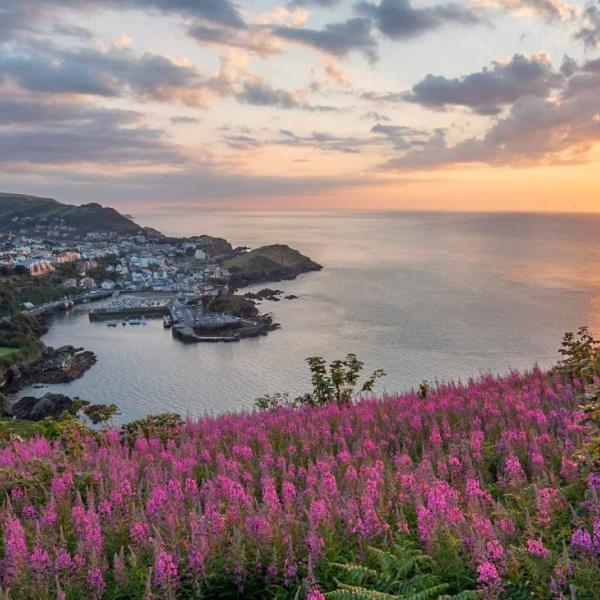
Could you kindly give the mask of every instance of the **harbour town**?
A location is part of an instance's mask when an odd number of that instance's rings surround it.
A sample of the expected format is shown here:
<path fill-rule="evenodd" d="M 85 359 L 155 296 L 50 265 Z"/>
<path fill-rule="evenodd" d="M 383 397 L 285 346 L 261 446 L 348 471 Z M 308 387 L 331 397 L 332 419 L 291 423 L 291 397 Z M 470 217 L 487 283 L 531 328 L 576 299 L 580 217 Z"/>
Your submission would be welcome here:
<path fill-rule="evenodd" d="M 89 321 L 98 321 L 107 320 L 107 327 L 146 325 L 148 318 L 162 318 L 164 327 L 171 328 L 174 337 L 184 342 L 231 342 L 258 335 L 265 335 L 268 331 L 278 327 L 268 314 L 245 318 L 233 314 L 208 312 L 202 303 L 186 301 L 185 297 L 177 296 L 168 293 L 160 294 L 121 295 L 117 292 L 112 296 L 111 300 L 88 312 Z"/>
<path fill-rule="evenodd" d="M 171 330 L 173 338 L 183 343 L 237 342 L 246 338 L 266 335 L 279 327 L 271 314 L 261 312 L 258 307 L 265 301 L 279 301 L 279 295 L 266 288 L 257 294 L 239 294 L 238 289 L 255 283 L 288 280 L 306 272 L 320 270 L 321 266 L 287 245 L 279 244 L 252 249 L 234 246 L 227 240 L 205 234 L 179 238 L 167 236 L 152 228 L 139 226 L 129 217 L 99 205 L 68 206 L 50 199 L 0 193 L 0 386 L 0 399 L 9 395 L 12 405 L 18 405 L 20 390 L 28 386 L 71 381 L 80 377 L 97 362 L 94 352 L 68 345 L 58 348 L 46 347 L 41 338 L 53 324 L 53 314 L 74 309 L 86 311 L 90 322 L 104 321 L 109 328 L 142 327 L 151 319 L 162 319 L 164 327 Z M 43 409 L 35 409 L 32 414 L 64 410 L 66 399 L 46 398 Z M 34 405 L 28 401 L 24 403 L 28 410 Z"/>

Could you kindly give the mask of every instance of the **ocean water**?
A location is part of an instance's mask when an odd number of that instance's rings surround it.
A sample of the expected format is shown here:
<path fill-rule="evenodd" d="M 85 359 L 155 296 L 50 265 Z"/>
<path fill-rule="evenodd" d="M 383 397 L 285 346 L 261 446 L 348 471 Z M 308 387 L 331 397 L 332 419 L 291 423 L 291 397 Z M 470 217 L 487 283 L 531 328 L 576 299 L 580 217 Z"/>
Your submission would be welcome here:
<path fill-rule="evenodd" d="M 369 369 L 384 368 L 387 374 L 378 387 L 380 393 L 401 391 L 427 380 L 465 379 L 485 372 L 553 365 L 563 333 L 586 323 L 600 334 L 600 215 L 444 214 L 351 212 L 303 213 L 189 211 L 135 215 L 137 221 L 174 235 L 208 234 L 226 237 L 235 245 L 257 246 L 277 242 L 289 244 L 324 265 L 323 271 L 271 286 L 299 296 L 298 300 L 262 303 L 262 310 L 273 313 L 283 328 L 264 337 L 228 344 L 185 345 L 173 339 L 157 320 L 144 327 L 108 328 L 102 323 L 90 323 L 83 306 L 56 318 L 44 341 L 50 345 L 81 345 L 97 353 L 99 362 L 82 378 L 72 383 L 25 390 L 25 394 L 39 395 L 52 390 L 94 402 L 119 404 L 122 422 L 154 412 L 173 411 L 186 415 L 216 414 L 250 407 L 257 396 L 280 391 L 299 393 L 308 390 L 308 373 L 303 359 L 316 354 L 333 360 L 354 351 Z"/>

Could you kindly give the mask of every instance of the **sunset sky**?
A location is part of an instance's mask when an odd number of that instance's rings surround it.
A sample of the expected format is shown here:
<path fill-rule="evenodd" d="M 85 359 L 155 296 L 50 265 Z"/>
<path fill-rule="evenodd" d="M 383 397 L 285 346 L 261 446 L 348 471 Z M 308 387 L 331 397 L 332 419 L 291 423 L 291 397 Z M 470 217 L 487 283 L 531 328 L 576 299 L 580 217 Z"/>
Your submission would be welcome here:
<path fill-rule="evenodd" d="M 195 206 L 284 209 L 358 208 L 368 209 L 600 211 L 600 0 L 565 2 L 558 0 L 474 0 L 470 2 L 369 0 L 0 0 L 0 190 L 51 196 L 70 202 L 98 201 L 121 208 L 171 208 Z"/>

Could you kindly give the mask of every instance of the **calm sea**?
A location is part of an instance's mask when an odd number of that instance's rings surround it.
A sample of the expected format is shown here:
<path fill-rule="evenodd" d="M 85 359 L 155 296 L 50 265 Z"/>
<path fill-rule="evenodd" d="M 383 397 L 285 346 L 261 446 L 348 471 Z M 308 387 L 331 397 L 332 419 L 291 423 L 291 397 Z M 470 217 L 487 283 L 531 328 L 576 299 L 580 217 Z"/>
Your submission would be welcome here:
<path fill-rule="evenodd" d="M 24 391 L 38 395 L 50 390 L 101 403 L 118 403 L 125 421 L 155 412 L 174 411 L 184 415 L 215 414 L 251 406 L 253 399 L 263 393 L 307 391 L 308 378 L 304 359 L 312 354 L 334 359 L 354 351 L 371 369 L 382 368 L 388 373 L 378 390 L 391 392 L 417 385 L 424 379 L 468 378 L 483 372 L 552 365 L 563 333 L 586 323 L 600 333 L 600 216 L 367 213 L 253 213 L 204 211 L 135 215 L 138 222 L 175 235 L 208 234 L 226 237 L 235 245 L 257 246 L 277 242 L 290 244 L 325 266 L 325 270 L 275 285 L 299 300 L 263 303 L 262 310 L 273 312 L 283 328 L 264 337 L 233 344 L 185 345 L 175 341 L 159 320 L 139 328 L 108 328 L 100 323 L 90 323 L 82 307 L 56 319 L 44 341 L 50 345 L 74 344 L 86 347 L 98 354 L 98 362 L 82 379 L 69 384 Z"/>

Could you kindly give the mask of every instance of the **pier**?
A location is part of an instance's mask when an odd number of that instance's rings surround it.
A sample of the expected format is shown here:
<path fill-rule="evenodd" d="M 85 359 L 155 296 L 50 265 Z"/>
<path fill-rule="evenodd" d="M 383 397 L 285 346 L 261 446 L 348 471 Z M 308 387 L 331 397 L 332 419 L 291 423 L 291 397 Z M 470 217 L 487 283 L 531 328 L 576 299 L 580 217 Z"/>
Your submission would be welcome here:
<path fill-rule="evenodd" d="M 120 295 L 104 305 L 89 312 L 89 321 L 97 321 L 130 318 L 138 317 L 155 318 L 159 318 L 169 314 L 169 302 L 164 296 L 158 299 L 151 295 L 144 297 L 124 295 Z"/>
<path fill-rule="evenodd" d="M 173 302 L 168 305 L 173 322 L 172 331 L 174 336 L 184 342 L 236 342 L 246 337 L 252 337 L 266 334 L 265 326 L 258 320 L 241 318 L 234 315 L 205 313 L 201 307 L 185 305 L 177 302 Z"/>

